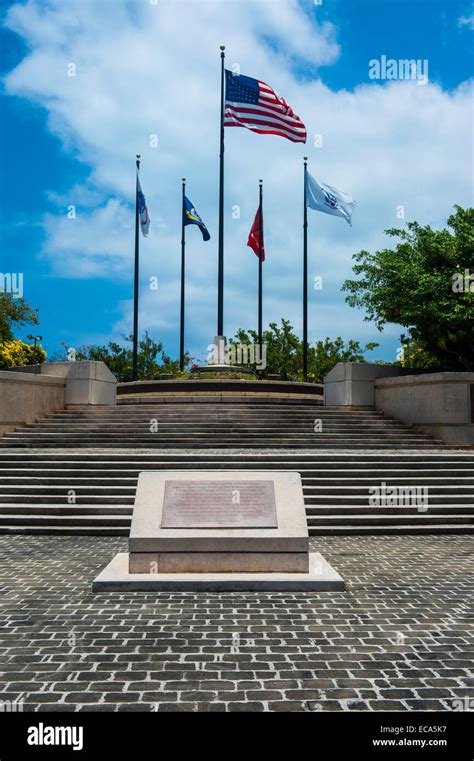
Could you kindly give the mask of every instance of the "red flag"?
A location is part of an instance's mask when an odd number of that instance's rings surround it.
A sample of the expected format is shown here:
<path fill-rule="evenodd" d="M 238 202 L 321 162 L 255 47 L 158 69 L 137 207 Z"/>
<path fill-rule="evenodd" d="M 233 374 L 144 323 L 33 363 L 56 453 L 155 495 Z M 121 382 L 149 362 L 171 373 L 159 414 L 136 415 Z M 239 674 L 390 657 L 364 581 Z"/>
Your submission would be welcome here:
<path fill-rule="evenodd" d="M 258 258 L 260 253 L 259 249 L 260 227 L 260 220 L 261 210 L 259 205 L 248 239 L 247 245 L 254 251 Z M 262 262 L 265 261 L 264 237 L 263 234 L 263 214 L 262 217 L 262 239 L 261 243 L 262 253 Z"/>

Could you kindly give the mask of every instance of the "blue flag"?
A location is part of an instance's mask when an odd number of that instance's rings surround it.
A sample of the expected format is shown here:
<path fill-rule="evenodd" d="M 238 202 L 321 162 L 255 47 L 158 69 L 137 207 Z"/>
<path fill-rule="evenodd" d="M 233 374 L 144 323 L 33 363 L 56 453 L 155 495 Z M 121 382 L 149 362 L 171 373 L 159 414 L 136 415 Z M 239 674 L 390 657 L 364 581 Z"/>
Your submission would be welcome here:
<path fill-rule="evenodd" d="M 150 220 L 148 209 L 146 202 L 145 197 L 142 191 L 139 174 L 137 170 L 137 185 L 138 205 L 140 225 L 140 228 L 144 237 L 147 237 L 149 232 Z"/>
<path fill-rule="evenodd" d="M 306 186 L 307 206 L 312 209 L 325 213 L 341 217 L 350 225 L 353 211 L 356 205 L 356 203 L 350 195 L 323 183 L 317 182 L 307 171 L 307 182 Z"/>
<path fill-rule="evenodd" d="M 200 228 L 202 235 L 204 241 L 208 241 L 211 237 L 208 231 L 206 226 L 192 204 L 189 199 L 185 195 L 184 200 L 183 210 L 183 214 L 184 226 L 194 224 Z"/>

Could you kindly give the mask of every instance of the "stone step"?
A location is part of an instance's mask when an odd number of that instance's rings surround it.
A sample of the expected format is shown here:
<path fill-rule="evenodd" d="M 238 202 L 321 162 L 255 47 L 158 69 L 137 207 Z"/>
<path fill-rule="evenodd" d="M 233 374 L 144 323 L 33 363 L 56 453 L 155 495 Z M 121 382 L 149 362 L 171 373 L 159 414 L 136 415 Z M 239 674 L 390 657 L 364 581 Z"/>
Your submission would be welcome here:
<path fill-rule="evenodd" d="M 349 485 L 336 484 L 332 485 L 312 485 L 305 482 L 303 486 L 304 495 L 310 499 L 318 499 L 323 495 L 344 499 L 350 496 L 364 498 L 369 493 L 369 489 L 376 487 L 382 491 L 381 482 L 375 482 L 370 486 L 353 483 Z M 451 486 L 438 484 L 429 487 L 429 495 L 440 495 L 456 493 L 456 495 L 474 495 L 474 491 L 472 487 L 468 485 Z M 408 484 L 404 483 L 394 484 L 394 488 L 411 488 Z M 391 487 L 388 483 L 386 487 Z M 412 487 L 413 492 L 416 487 Z M 418 486 L 419 489 L 424 487 Z M 427 487 L 427 484 L 422 485 Z"/>
<path fill-rule="evenodd" d="M 324 536 L 339 535 L 343 536 L 382 535 L 427 535 L 431 534 L 444 535 L 461 535 L 474 534 L 474 526 L 466 524 L 453 524 L 447 523 L 434 526 L 425 524 L 411 525 L 407 523 L 394 526 L 378 525 L 370 525 L 350 526 L 341 524 L 340 526 L 308 527 L 309 536 Z"/>
<path fill-rule="evenodd" d="M 324 498 L 345 500 L 346 499 L 367 499 L 370 495 L 369 489 L 375 487 L 380 488 L 380 482 L 376 481 L 371 486 L 355 484 L 346 485 L 338 484 L 313 486 L 303 480 L 303 490 L 305 498 L 310 502 Z M 17 494 L 31 495 L 40 497 L 46 494 L 66 494 L 72 484 L 65 479 L 64 483 L 44 484 L 26 484 L 12 483 L 8 484 L 0 483 L 0 495 Z M 136 486 L 136 479 L 130 483 L 120 484 L 110 480 L 103 484 L 91 483 L 86 479 L 87 483 L 76 484 L 74 491 L 79 495 L 89 494 L 104 495 L 111 494 L 134 495 Z M 439 498 L 445 497 L 450 499 L 455 496 L 460 498 L 464 496 L 474 499 L 474 489 L 468 485 L 439 485 L 428 487 L 429 496 Z M 403 482 L 398 488 L 411 488 L 407 483 Z M 427 483 L 422 486 L 427 487 Z"/>
<path fill-rule="evenodd" d="M 133 425 L 146 425 L 151 420 L 156 420 L 172 424 L 183 425 L 187 422 L 198 425 L 212 422 L 223 425 L 238 422 L 250 424 L 282 422 L 282 412 L 263 415 L 245 415 L 238 413 L 227 416 L 218 416 L 210 414 L 194 415 L 186 415 L 186 420 L 183 420 L 184 415 L 172 414 L 165 415 L 159 411 L 143 415 L 138 415 L 123 417 L 103 417 L 95 419 L 88 416 L 61 419 L 57 417 L 38 420 L 39 425 L 48 427 L 61 425 L 65 426 L 84 425 L 106 426 L 113 425 L 119 427 Z M 407 426 L 398 420 L 389 418 L 358 415 L 326 415 L 314 410 L 310 413 L 301 413 L 297 415 L 285 416 L 285 425 L 296 424 L 320 420 L 327 424 L 347 425 L 356 424 L 370 424 L 382 426 L 403 426 L 409 430 L 412 426 Z"/>
<path fill-rule="evenodd" d="M 216 425 L 229 425 L 241 423 L 247 425 L 282 424 L 282 414 L 276 414 L 261 416 L 249 416 L 236 414 L 228 417 L 219 417 L 208 414 L 200 416 L 184 416 L 155 414 L 151 413 L 144 416 L 135 416 L 128 418 L 102 418 L 95 420 L 88 417 L 65 420 L 53 418 L 35 422 L 41 426 L 47 428 L 61 426 L 94 426 L 98 428 L 112 426 L 122 428 L 146 426 L 153 420 L 169 425 L 183 426 L 190 424 L 198 426 L 211 424 Z M 327 425 L 374 425 L 382 427 L 403 427 L 408 430 L 414 429 L 394 419 L 357 416 L 327 416 L 313 412 L 312 414 L 303 414 L 286 418 L 284 422 L 285 426 L 307 424 L 318 420 Z M 29 427 L 35 424 L 29 423 Z"/>
<path fill-rule="evenodd" d="M 0 535 L 9 534 L 53 535 L 80 536 L 129 536 L 129 526 L 105 525 L 95 525 L 86 522 L 81 525 L 75 526 L 67 526 L 46 522 L 40 525 L 32 525 L 25 523 L 12 525 L 8 522 L 0 523 Z"/>
<path fill-rule="evenodd" d="M 110 420 L 119 419 L 123 420 L 142 419 L 156 415 L 166 417 L 183 418 L 183 408 L 186 409 L 186 418 L 195 419 L 210 417 L 218 419 L 230 419 L 234 417 L 245 418 L 258 418 L 279 417 L 283 416 L 287 419 L 291 419 L 315 415 L 319 417 L 346 419 L 353 418 L 361 418 L 375 420 L 392 420 L 397 419 L 372 410 L 347 410 L 341 409 L 331 411 L 319 406 L 312 406 L 286 407 L 282 405 L 271 407 L 259 408 L 255 406 L 247 409 L 241 405 L 233 407 L 229 405 L 225 407 L 208 405 L 189 405 L 185 408 L 181 404 L 176 406 L 170 405 L 157 405 L 149 407 L 117 408 L 112 412 L 106 412 L 104 408 L 98 408 L 88 411 L 77 411 L 73 410 L 49 414 L 38 418 L 39 421 L 62 420 L 68 421 L 81 420 Z"/>
<path fill-rule="evenodd" d="M 99 504 L 89 504 L 71 505 L 45 504 L 35 505 L 22 503 L 16 504 L 0 504 L 0 522 L 3 515 L 22 515 L 41 516 L 43 519 L 49 515 L 81 516 L 90 515 L 102 515 L 106 516 L 112 520 L 116 514 L 123 517 L 131 517 L 133 510 L 133 506 L 125 506 L 114 504 L 107 505 Z"/>
<path fill-rule="evenodd" d="M 413 506 L 375 508 L 365 505 L 355 507 L 347 505 L 327 505 L 316 507 L 306 505 L 306 511 L 310 524 L 315 526 L 320 519 L 331 518 L 338 519 L 345 516 L 354 517 L 375 516 L 382 518 L 393 516 L 409 516 L 424 517 L 427 521 L 432 517 L 441 515 L 448 516 L 463 515 L 469 523 L 474 515 L 474 505 L 450 505 L 442 504 L 435 506 L 429 506 L 428 510 L 422 511 Z M 72 516 L 90 514 L 108 516 L 112 518 L 116 515 L 131 516 L 133 511 L 133 502 L 126 506 L 115 501 L 108 504 L 96 503 L 89 500 L 83 503 L 69 504 L 52 502 L 36 504 L 30 504 L 23 501 L 17 503 L 11 502 L 0 505 L 0 516 L 12 514 L 16 515 L 29 514 L 36 516 L 46 516 L 50 514 Z"/>
<path fill-rule="evenodd" d="M 125 512 L 121 510 L 114 510 L 114 504 L 110 509 L 93 512 L 94 505 L 87 505 L 79 512 L 68 511 L 63 508 L 59 509 L 54 505 L 48 505 L 45 511 L 33 510 L 27 504 L 20 507 L 10 506 L 9 511 L 2 509 L 0 513 L 0 523 L 12 525 L 33 525 L 40 526 L 46 523 L 67 526 L 80 526 L 86 523 L 100 526 L 109 525 L 113 526 L 130 527 L 132 508 Z M 457 525 L 474 526 L 474 515 L 461 512 L 435 513 L 411 513 L 389 514 L 377 512 L 360 514 L 344 513 L 329 515 L 307 516 L 308 528 L 321 528 L 327 526 L 383 525 L 387 526 L 427 524 L 432 527 L 448 524 Z"/>
<path fill-rule="evenodd" d="M 250 433 L 268 435 L 275 433 L 281 434 L 281 426 L 259 422 L 254 424 L 203 424 L 199 426 L 191 423 L 186 425 L 178 426 L 172 423 L 157 422 L 155 431 L 150 430 L 151 424 L 148 420 L 142 427 L 132 424 L 120 427 L 104 425 L 103 430 L 91 425 L 74 425 L 69 428 L 68 433 L 75 436 L 89 436 L 92 431 L 94 436 L 141 436 L 150 434 L 157 435 L 185 435 L 196 434 L 205 435 L 218 433 L 227 435 L 231 433 L 242 435 Z M 287 428 L 287 432 L 300 433 L 344 435 L 348 432 L 355 435 L 375 434 L 386 435 L 406 434 L 406 429 L 401 426 L 393 425 L 357 424 L 347 425 L 322 424 L 320 431 L 315 431 L 315 421 L 306 421 Z M 20 435 L 24 437 L 51 435 L 65 435 L 64 426 L 41 426 L 37 428 L 22 427 L 18 428 L 7 435 L 7 440 Z M 413 435 L 428 437 L 420 432 L 412 430 Z"/>
<path fill-rule="evenodd" d="M 471 532 L 474 509 L 474 451 L 447 446 L 416 429 L 369 409 L 348 410 L 316 406 L 313 400 L 268 400 L 258 405 L 255 400 L 199 400 L 199 404 L 182 398 L 151 403 L 123 405 L 113 408 L 70 408 L 12 432 L 0 440 L 0 533 L 40 533 L 95 535 L 126 535 L 129 529 L 138 473 L 149 469 L 267 469 L 300 471 L 302 477 L 310 535 L 341 533 L 434 533 Z M 423 512 L 415 506 L 373 508 L 369 503 L 369 489 L 384 482 L 389 486 L 428 486 L 428 510 Z M 158 433 L 150 433 L 150 420 L 158 420 Z M 315 420 L 321 420 L 322 432 L 314 432 Z"/>
<path fill-rule="evenodd" d="M 442 525 L 448 523 L 453 525 L 458 524 L 470 525 L 474 526 L 474 517 L 458 513 L 439 514 L 435 515 L 425 513 L 421 514 L 399 515 L 375 513 L 377 514 L 365 514 L 361 516 L 355 515 L 336 515 L 328 516 L 308 517 L 308 526 L 314 526 L 319 527 L 335 525 L 341 525 L 341 519 L 346 526 L 355 525 L 390 525 L 394 526 L 403 524 L 412 525 L 425 522 L 431 526 Z"/>
<path fill-rule="evenodd" d="M 0 495 L 0 505 L 13 505 L 17 504 L 46 505 L 54 504 L 59 505 L 83 505 L 87 504 L 98 505 L 106 505 L 115 504 L 133 506 L 134 502 L 134 492 L 128 495 L 117 493 L 113 494 L 75 493 L 74 502 L 70 502 L 71 497 L 65 491 L 60 493 L 30 494 L 12 494 Z M 319 507 L 323 513 L 326 508 L 341 506 L 348 506 L 361 507 L 370 506 L 367 496 L 363 497 L 350 496 L 346 498 L 323 495 L 319 498 L 305 497 L 306 508 Z M 432 506 L 443 507 L 447 510 L 457 509 L 462 510 L 474 504 L 474 498 L 469 496 L 445 495 L 437 497 L 429 495 L 428 502 L 428 513 Z M 391 505 L 371 506 L 380 513 Z"/>
<path fill-rule="evenodd" d="M 255 415 L 243 414 L 239 411 L 227 416 L 213 414 L 208 412 L 197 415 L 177 413 L 165 414 L 159 411 L 151 411 L 147 414 L 128 416 L 116 416 L 95 418 L 90 416 L 76 416 L 72 418 L 49 417 L 37 420 L 36 424 L 47 427 L 54 426 L 94 425 L 98 427 L 114 425 L 118 427 L 133 425 L 146 425 L 151 420 L 157 420 L 171 424 L 184 425 L 188 422 L 197 425 L 205 424 L 211 422 L 224 425 L 239 422 L 250 424 L 267 423 L 282 423 L 282 417 L 285 425 L 299 424 L 316 420 L 321 420 L 327 424 L 347 425 L 356 424 L 370 424 L 382 426 L 403 426 L 410 430 L 412 426 L 406 425 L 399 420 L 381 416 L 363 415 L 331 415 L 322 413 L 318 410 L 292 415 L 286 415 L 281 412 L 262 415 Z"/>
<path fill-rule="evenodd" d="M 302 453 L 274 452 L 263 454 L 250 451 L 236 455 L 210 452 L 203 453 L 195 452 L 183 454 L 162 452 L 137 454 L 117 451 L 95 453 L 90 451 L 72 452 L 47 452 L 25 452 L 11 451 L 7 454 L 0 453 L 0 466 L 4 471 L 16 467 L 26 471 L 49 468 L 61 471 L 66 468 L 70 470 L 99 469 L 103 471 L 131 468 L 135 470 L 185 467 L 189 469 L 256 468 L 312 470 L 317 474 L 321 469 L 336 476 L 342 468 L 347 471 L 378 473 L 389 470 L 395 473 L 410 472 L 448 473 L 454 476 L 460 473 L 473 473 L 474 457 L 448 456 L 444 454 L 441 458 L 435 454 L 427 453 L 420 457 L 415 451 L 410 459 L 402 453 L 388 453 L 383 460 L 379 454 L 371 456 L 364 453 L 358 456 L 352 451 L 348 454 L 333 451 L 329 454 L 322 452 Z"/>
<path fill-rule="evenodd" d="M 369 475 L 369 471 L 339 471 L 339 477 L 334 477 L 333 471 L 298 469 L 305 486 L 351 487 L 355 478 L 359 487 L 378 486 L 384 481 L 388 486 L 416 486 L 441 487 L 474 486 L 474 477 L 470 470 L 458 471 L 453 475 L 439 474 L 439 470 L 435 471 L 422 471 L 415 476 L 400 475 L 400 471 L 381 471 Z M 44 475 L 44 469 L 10 469 L 0 468 L 0 491 L 3 491 L 3 485 L 10 486 L 17 484 L 21 486 L 48 486 L 89 485 L 106 486 L 112 482 L 116 486 L 132 486 L 136 484 L 139 473 L 143 470 L 152 470 L 169 469 L 148 464 L 147 467 L 138 469 L 106 470 L 106 477 L 103 470 L 85 469 L 86 476 L 80 469 L 81 475 L 77 475 L 79 469 L 59 469 L 60 475 Z M 243 463 L 241 469 L 259 470 L 264 468 L 248 468 Z M 398 476 L 392 475 L 399 472 Z"/>
<path fill-rule="evenodd" d="M 352 443 L 352 450 L 364 450 L 370 447 L 379 450 L 390 449 L 417 450 L 420 446 L 427 447 L 430 445 L 409 441 L 396 441 L 384 444 L 377 442 Z M 235 448 L 235 442 L 225 442 L 217 441 L 212 444 L 206 443 L 172 442 L 168 443 L 158 442 L 155 449 L 167 449 L 186 448 L 192 451 L 194 449 L 212 449 L 216 447 L 222 449 Z M 241 447 L 259 449 L 271 447 L 275 449 L 299 448 L 306 449 L 311 445 L 306 439 L 299 443 L 288 440 L 278 442 L 268 441 L 247 441 L 241 442 Z M 335 448 L 346 449 L 348 445 L 342 442 L 338 443 L 325 440 L 312 445 L 313 450 Z M 64 443 L 51 443 L 41 444 L 41 448 L 52 450 L 65 447 Z M 142 443 L 133 442 L 134 449 L 150 449 L 150 442 Z M 19 449 L 31 447 L 28 443 L 17 442 L 14 446 Z M 114 448 L 114 444 L 111 442 L 107 444 L 101 443 L 100 448 Z M 89 442 L 83 442 L 82 447 L 90 449 L 95 447 Z M 432 448 L 437 449 L 439 445 L 433 444 Z M 0 442 L 0 447 L 4 449 L 5 445 Z"/>
<path fill-rule="evenodd" d="M 342 505 L 331 505 L 327 504 L 318 506 L 305 504 L 305 508 L 308 519 L 312 518 L 317 519 L 324 516 L 329 517 L 333 516 L 342 517 L 349 515 L 360 516 L 373 514 L 375 509 L 378 513 L 385 516 L 394 515 L 410 515 L 421 514 L 428 518 L 432 515 L 441 515 L 461 514 L 467 516 L 474 516 L 474 505 L 448 505 L 444 504 L 438 505 L 433 505 L 429 504 L 427 509 L 424 513 L 415 506 L 385 506 L 382 508 L 376 508 L 366 505 L 355 506 L 346 504 Z"/>
<path fill-rule="evenodd" d="M 237 425 L 219 427 L 211 424 L 198 428 L 191 425 L 183 426 L 182 430 L 172 426 L 168 427 L 158 425 L 158 429 L 150 432 L 150 423 L 140 429 L 135 427 L 120 432 L 110 427 L 106 426 L 102 429 L 92 426 L 83 430 L 71 428 L 66 431 L 64 427 L 54 430 L 28 429 L 20 428 L 5 435 L 3 441 L 12 441 L 18 439 L 32 439 L 44 441 L 51 439 L 61 439 L 68 440 L 72 443 L 76 440 L 88 439 L 97 441 L 106 440 L 113 440 L 119 443 L 122 438 L 129 439 L 145 440 L 150 437 L 191 439 L 207 437 L 211 434 L 213 438 L 230 439 L 234 434 L 239 440 L 249 437 L 289 438 L 291 435 L 300 436 L 304 435 L 312 438 L 337 437 L 344 437 L 349 433 L 355 437 L 371 436 L 393 437 L 433 441 L 430 437 L 419 432 L 413 431 L 407 432 L 405 428 L 388 426 L 384 429 L 380 426 L 353 427 L 341 426 L 332 429 L 328 426 L 320 431 L 315 431 L 313 423 L 297 428 L 288 426 L 284 429 L 280 426 L 247 426 Z"/>
<path fill-rule="evenodd" d="M 448 523 L 434 526 L 426 525 L 411 525 L 407 524 L 396 526 L 375 525 L 365 526 L 327 526 L 319 528 L 312 527 L 308 529 L 310 536 L 320 536 L 343 535 L 349 536 L 368 535 L 427 535 L 431 534 L 446 535 L 469 535 L 474 534 L 474 527 L 466 524 L 459 524 L 453 525 Z M 26 524 L 19 524 L 12 526 L 7 523 L 0 523 L 0 534 L 62 535 L 69 536 L 73 535 L 84 536 L 128 536 L 130 528 L 115 525 L 105 526 L 96 526 L 85 524 L 78 526 L 63 526 L 46 523 L 40 526 L 34 526 Z"/>
<path fill-rule="evenodd" d="M 253 416 L 237 415 L 226 417 L 219 417 L 209 414 L 201 416 L 187 416 L 170 415 L 166 416 L 158 413 L 127 418 L 102 418 L 95 420 L 88 417 L 63 420 L 52 418 L 36 422 L 40 427 L 51 428 L 57 427 L 92 426 L 101 427 L 114 426 L 118 428 L 138 427 L 148 425 L 152 419 L 164 424 L 180 427 L 189 424 L 198 426 L 210 424 L 223 426 L 240 423 L 248 425 L 269 424 L 277 424 L 282 422 L 282 415 Z M 404 427 L 411 431 L 412 426 L 407 426 L 398 420 L 383 418 L 376 418 L 359 416 L 348 417 L 325 416 L 313 413 L 285 418 L 285 425 L 296 425 L 308 423 L 319 420 L 328 425 L 371 425 L 383 427 Z M 36 424 L 28 423 L 28 428 Z"/>
<path fill-rule="evenodd" d="M 45 504 L 76 504 L 74 505 L 86 504 L 109 505 L 107 504 L 133 505 L 134 501 L 135 490 L 128 495 L 123 495 L 119 493 L 107 494 L 98 494 L 88 493 L 82 494 L 76 492 L 74 497 L 75 502 L 71 503 L 67 491 L 57 493 L 31 494 L 31 495 L 23 493 L 19 494 L 0 494 L 0 504 L 33 504 L 38 505 Z"/>
<path fill-rule="evenodd" d="M 122 446 L 126 448 L 140 444 L 148 445 L 152 448 L 170 443 L 182 447 L 186 444 L 214 448 L 223 443 L 242 446 L 244 442 L 256 443 L 261 442 L 269 446 L 274 442 L 289 441 L 289 447 L 305 442 L 309 448 L 320 443 L 341 443 L 347 447 L 347 433 L 340 433 L 304 431 L 256 432 L 239 432 L 233 437 L 229 431 L 226 435 L 214 433 L 175 433 L 170 432 L 133 434 L 119 438 L 107 432 L 92 435 L 70 433 L 72 435 L 48 433 L 29 435 L 20 430 L 4 436 L 0 443 L 14 447 L 19 444 L 42 447 L 52 443 L 63 448 L 72 448 L 76 445 L 88 444 L 92 447 L 108 446 L 112 444 L 116 447 Z M 351 449 L 354 441 L 365 445 L 369 449 L 371 443 L 383 444 L 386 442 L 390 444 L 398 441 L 417 444 L 429 448 L 440 445 L 436 440 L 414 434 L 410 436 L 394 431 L 379 435 L 375 432 L 365 433 L 350 433 Z"/>
<path fill-rule="evenodd" d="M 306 506 L 341 505 L 347 504 L 356 505 L 370 505 L 369 500 L 371 496 L 367 492 L 358 494 L 349 494 L 345 495 L 321 493 L 317 496 L 309 495 L 305 493 L 304 497 Z M 432 494 L 430 490 L 428 493 L 428 505 L 447 505 L 463 504 L 467 505 L 474 504 L 474 496 L 472 492 L 468 493 L 456 493 Z M 383 503 L 376 508 L 383 510 Z M 391 506 L 389 502 L 387 506 Z M 396 498 L 401 500 L 401 497 Z"/>
<path fill-rule="evenodd" d="M 124 528 L 130 530 L 131 516 L 124 516 L 117 514 L 112 515 L 76 515 L 71 517 L 63 515 L 47 515 L 47 524 L 65 527 L 72 526 L 79 527 L 83 525 L 98 526 L 115 526 Z M 7 514 L 1 514 L 1 522 L 10 526 L 21 525 L 23 526 L 28 525 L 41 527 L 45 524 L 46 520 L 43 516 L 29 515 L 16 515 L 15 513 Z"/>
<path fill-rule="evenodd" d="M 271 459 L 260 456 L 252 457 L 251 453 L 247 453 L 247 459 L 223 459 L 217 455 L 212 459 L 208 459 L 213 455 L 206 455 L 206 459 L 201 459 L 202 455 L 194 454 L 178 459 L 176 454 L 170 455 L 170 459 L 166 459 L 162 452 L 155 455 L 144 455 L 143 460 L 138 454 L 131 460 L 128 455 L 111 453 L 110 459 L 102 454 L 95 456 L 87 452 L 73 457 L 54 452 L 45 460 L 44 452 L 36 457 L 10 453 L 8 460 L 0 458 L 0 467 L 2 475 L 7 473 L 28 475 L 48 472 L 53 477 L 75 473 L 80 477 L 90 473 L 109 477 L 114 474 L 138 473 L 143 470 L 178 469 L 237 469 L 247 468 L 252 470 L 269 469 L 297 470 L 304 475 L 318 478 L 322 475 L 328 478 L 338 479 L 338 474 L 349 477 L 362 477 L 380 480 L 389 477 L 403 478 L 409 474 L 416 478 L 443 477 L 454 478 L 473 476 L 474 460 L 449 460 L 429 462 L 424 459 L 417 462 L 415 452 L 411 463 L 399 462 L 392 459 L 384 462 L 378 460 L 366 461 L 357 461 L 352 455 L 350 459 L 341 461 L 336 452 L 332 454 L 333 460 L 319 459 L 314 452 L 310 460 L 304 455 L 290 459 L 276 460 L 274 452 Z"/>
<path fill-rule="evenodd" d="M 159 401 L 147 404 L 133 405 L 118 405 L 114 407 L 92 407 L 77 405 L 67 406 L 65 410 L 50 415 L 66 416 L 71 415 L 104 416 L 146 414 L 151 410 L 166 410 L 173 412 L 181 413 L 184 404 L 190 414 L 203 414 L 203 411 L 224 414 L 236 411 L 243 414 L 246 410 L 251 414 L 265 414 L 270 411 L 277 412 L 284 412 L 290 414 L 317 409 L 321 409 L 323 414 L 347 415 L 363 414 L 374 417 L 391 417 L 372 407 L 355 407 L 349 408 L 315 404 L 310 400 L 298 400 L 296 405 L 292 399 L 266 400 L 260 404 L 250 397 L 247 404 L 244 397 L 235 397 L 239 400 L 234 404 L 230 400 L 224 405 L 220 402 L 216 402 L 201 400 L 199 404 L 191 403 L 186 403 L 186 398 L 176 396 L 176 400 L 168 400 L 165 405 Z"/>
<path fill-rule="evenodd" d="M 34 485 L 24 485 L 18 484 L 6 485 L 0 484 L 0 494 L 3 495 L 15 494 L 20 495 L 32 495 L 39 498 L 47 494 L 55 495 L 60 494 L 66 494 L 69 490 L 69 483 L 64 484 Z M 90 494 L 107 497 L 115 494 L 120 495 L 134 495 L 136 488 L 136 479 L 133 483 L 125 485 L 117 484 L 114 482 L 110 482 L 100 485 L 87 483 L 82 485 L 76 485 L 74 491 L 79 496 Z"/>
<path fill-rule="evenodd" d="M 474 463 L 474 448 L 449 448 L 445 446 L 435 450 L 421 448 L 415 452 L 386 452 L 380 453 L 377 449 L 369 448 L 361 452 L 354 452 L 349 446 L 344 450 L 335 452 L 331 449 L 315 453 L 312 446 L 301 452 L 292 447 L 282 451 L 263 448 L 258 452 L 243 450 L 239 446 L 221 453 L 218 449 L 214 451 L 192 452 L 193 460 L 200 461 L 229 461 L 233 459 L 255 461 L 272 459 L 276 462 L 296 460 L 299 462 L 316 460 L 320 462 L 334 463 L 337 467 L 342 462 L 369 463 L 392 462 L 399 463 L 404 467 L 409 463 L 415 463 L 421 461 L 433 464 L 444 461 Z M 60 452 L 46 453 L 40 448 L 30 448 L 25 452 L 18 452 L 14 448 L 0 453 L 0 460 L 18 459 L 22 461 L 26 458 L 55 460 L 62 459 L 84 460 L 145 462 L 147 460 L 156 460 L 158 456 L 164 461 L 185 461 L 189 459 L 189 453 L 181 449 L 171 452 L 165 451 L 157 453 L 155 448 L 135 454 L 127 448 L 117 446 L 115 450 L 96 448 L 90 451 L 77 450 L 73 447 L 66 446 Z"/>

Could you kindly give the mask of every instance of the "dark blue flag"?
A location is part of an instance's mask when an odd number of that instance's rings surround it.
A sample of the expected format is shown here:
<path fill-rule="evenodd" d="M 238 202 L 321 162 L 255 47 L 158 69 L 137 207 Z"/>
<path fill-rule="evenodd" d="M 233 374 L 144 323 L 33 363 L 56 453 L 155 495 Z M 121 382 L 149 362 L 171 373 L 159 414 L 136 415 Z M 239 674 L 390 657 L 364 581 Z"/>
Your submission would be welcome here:
<path fill-rule="evenodd" d="M 183 212 L 184 225 L 188 225 L 195 224 L 200 228 L 204 242 L 210 240 L 210 235 L 208 231 L 206 226 L 190 201 L 185 195 L 184 199 Z"/>

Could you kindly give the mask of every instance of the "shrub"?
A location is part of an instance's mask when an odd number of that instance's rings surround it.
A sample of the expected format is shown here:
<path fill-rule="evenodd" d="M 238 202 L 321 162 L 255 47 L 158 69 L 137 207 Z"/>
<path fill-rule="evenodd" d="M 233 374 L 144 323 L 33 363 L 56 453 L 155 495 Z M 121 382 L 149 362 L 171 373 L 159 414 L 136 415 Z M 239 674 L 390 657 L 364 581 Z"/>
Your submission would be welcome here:
<path fill-rule="evenodd" d="M 36 346 L 27 344 L 20 340 L 11 340 L 0 344 L 0 368 L 5 369 L 18 366 L 38 364 L 45 362 L 46 358 L 46 354 L 43 348 L 39 345 Z"/>

